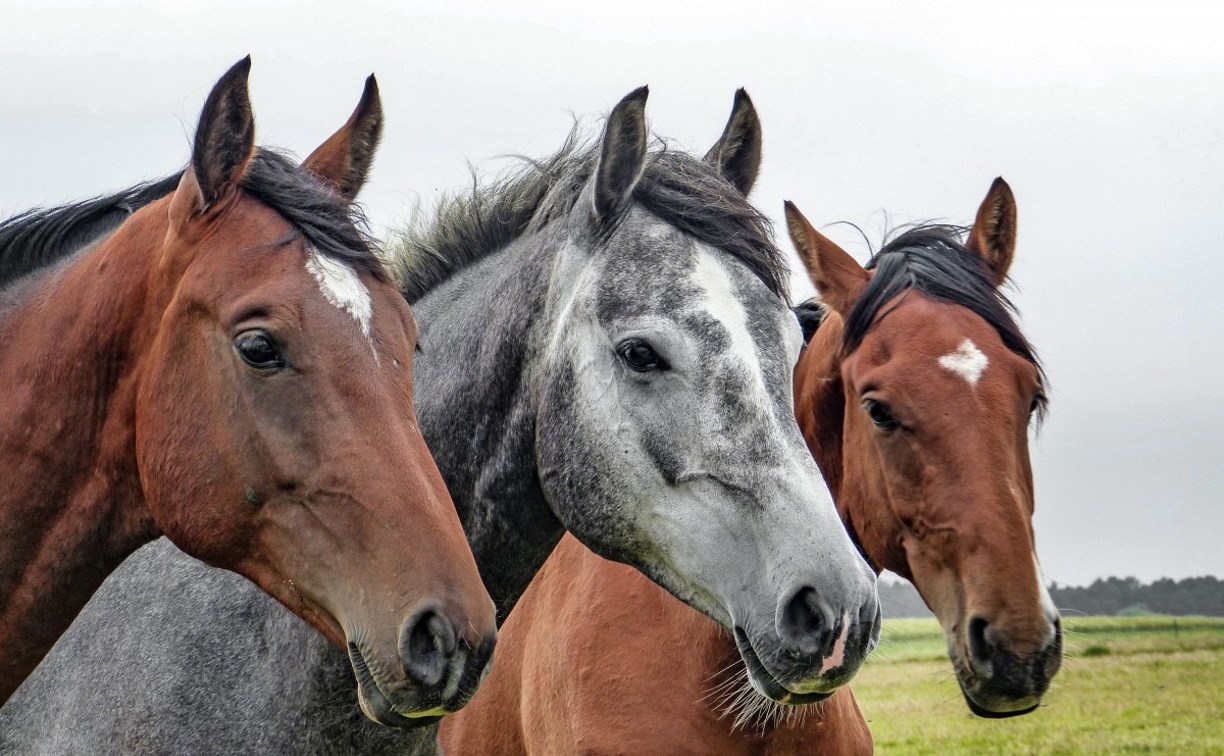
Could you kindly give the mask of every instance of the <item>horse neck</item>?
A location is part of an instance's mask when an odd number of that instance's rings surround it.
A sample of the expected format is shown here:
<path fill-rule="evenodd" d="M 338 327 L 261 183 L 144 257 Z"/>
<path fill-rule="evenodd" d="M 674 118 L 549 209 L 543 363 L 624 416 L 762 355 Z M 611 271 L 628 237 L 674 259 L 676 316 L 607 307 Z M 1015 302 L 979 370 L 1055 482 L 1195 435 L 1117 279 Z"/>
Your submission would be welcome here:
<path fill-rule="evenodd" d="M 528 238 L 456 274 L 413 304 L 421 331 L 422 352 L 414 366 L 417 408 L 423 433 L 448 486 L 486 586 L 498 609 L 499 624 L 504 620 L 565 531 L 546 501 L 535 454 L 536 431 L 533 386 L 543 328 L 541 315 L 546 309 L 554 254 L 535 249 Z"/>
<path fill-rule="evenodd" d="M 141 493 L 134 446 L 137 355 L 131 346 L 149 344 L 145 298 L 152 252 L 166 231 L 147 221 L 128 225 L 87 253 L 25 285 L 21 299 L 6 310 L 0 324 L 0 378 L 8 395 L 0 411 L 0 468 L 7 472 L 0 494 L 0 638 L 0 704 L 37 663 L 108 573 L 139 545 L 157 534 Z"/>

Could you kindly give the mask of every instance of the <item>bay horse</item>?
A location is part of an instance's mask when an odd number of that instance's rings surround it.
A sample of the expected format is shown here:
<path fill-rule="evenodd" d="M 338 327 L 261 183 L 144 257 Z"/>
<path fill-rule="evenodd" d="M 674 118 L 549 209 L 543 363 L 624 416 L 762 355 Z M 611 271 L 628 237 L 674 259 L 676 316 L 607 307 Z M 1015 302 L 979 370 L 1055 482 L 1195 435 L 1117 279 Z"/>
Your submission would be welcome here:
<path fill-rule="evenodd" d="M 205 101 L 187 170 L 170 179 L 81 205 L 25 214 L 0 226 L 6 283 L 0 293 L 0 472 L 0 703 L 10 697 L 115 567 L 139 546 L 163 534 L 189 554 L 242 575 L 348 652 L 362 709 L 382 725 L 414 725 L 465 703 L 486 666 L 496 634 L 494 614 L 449 496 L 419 430 L 413 407 L 412 365 L 417 333 L 411 313 L 360 227 L 350 200 L 365 179 L 381 129 L 382 111 L 372 77 L 353 117 L 300 166 L 275 152 L 256 148 L 248 88 L 249 56 L 222 76 Z M 68 255 L 55 244 L 81 247 Z"/>
<path fill-rule="evenodd" d="M 796 415 L 809 446 L 833 490 L 842 518 L 875 569 L 889 568 L 913 582 L 946 630 L 949 654 L 969 709 L 986 718 L 1021 714 L 1035 709 L 1062 660 L 1060 622 L 1037 569 L 1031 520 L 1034 498 L 1027 443 L 1028 428 L 1046 405 L 1043 371 L 999 290 L 1013 258 L 1017 217 L 1014 196 L 1000 178 L 983 201 L 966 241 L 957 228 L 935 225 L 912 227 L 883 246 L 866 269 L 812 227 L 793 205 L 786 205 L 787 228 L 821 300 L 798 309 L 810 341 L 795 369 Z M 442 744 L 449 753 L 709 753 L 726 754 L 871 753 L 873 740 L 849 688 L 807 709 L 777 706 L 752 691 L 726 632 L 622 566 L 606 561 L 567 537 L 544 565 L 502 631 L 498 665 L 467 709 L 441 723 Z M 584 667 L 584 675 L 563 674 L 562 661 Z"/>
<path fill-rule="evenodd" d="M 759 121 L 742 92 L 721 138 L 704 158 L 648 141 L 644 88 L 631 93 L 610 112 L 600 139 L 587 143 L 572 135 L 557 153 L 443 203 L 429 222 L 412 228 L 388 251 L 423 330 L 414 381 L 420 424 L 458 508 L 483 577 L 504 619 L 566 530 L 585 545 L 636 569 L 731 632 L 765 694 L 785 701 L 822 698 L 852 675 L 879 636 L 874 575 L 846 533 L 794 420 L 792 372 L 803 338 L 786 299 L 786 268 L 765 219 L 744 199 L 760 165 Z M 96 750 L 137 736 L 176 751 L 240 751 L 257 742 L 265 753 L 402 753 L 434 750 L 436 733 L 377 730 L 354 718 L 344 690 L 353 683 L 339 656 L 313 640 L 258 593 L 233 591 L 230 578 L 157 545 L 134 556 L 103 589 L 39 671 L 0 714 L 0 731 L 29 749 Z M 297 674 L 253 681 L 236 690 L 215 659 L 255 668 L 294 668 Z M 121 704 L 82 710 L 78 703 L 101 684 L 120 691 Z M 146 647 L 139 663 L 98 649 L 134 645 Z M 140 615 L 149 604 L 173 607 L 175 622 Z M 191 584 L 194 591 L 174 591 L 174 582 Z"/>

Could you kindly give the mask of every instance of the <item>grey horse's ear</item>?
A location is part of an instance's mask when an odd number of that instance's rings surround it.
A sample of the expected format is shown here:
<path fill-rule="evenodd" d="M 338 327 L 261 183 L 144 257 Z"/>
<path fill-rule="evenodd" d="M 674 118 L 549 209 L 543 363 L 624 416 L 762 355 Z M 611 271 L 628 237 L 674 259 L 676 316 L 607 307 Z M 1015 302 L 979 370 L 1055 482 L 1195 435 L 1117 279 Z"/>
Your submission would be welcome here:
<path fill-rule="evenodd" d="M 736 93 L 732 112 L 722 135 L 705 156 L 705 161 L 711 164 L 733 185 L 745 196 L 750 192 L 758 176 L 762 155 L 762 130 L 757 112 L 746 91 L 741 87 Z"/>
<path fill-rule="evenodd" d="M 606 222 L 617 217 L 625 206 L 643 172 L 647 145 L 647 131 L 645 119 L 645 105 L 649 87 L 643 86 L 626 95 L 614 108 L 608 118 L 602 141 L 600 155 L 594 183 L 594 212 L 599 222 Z"/>

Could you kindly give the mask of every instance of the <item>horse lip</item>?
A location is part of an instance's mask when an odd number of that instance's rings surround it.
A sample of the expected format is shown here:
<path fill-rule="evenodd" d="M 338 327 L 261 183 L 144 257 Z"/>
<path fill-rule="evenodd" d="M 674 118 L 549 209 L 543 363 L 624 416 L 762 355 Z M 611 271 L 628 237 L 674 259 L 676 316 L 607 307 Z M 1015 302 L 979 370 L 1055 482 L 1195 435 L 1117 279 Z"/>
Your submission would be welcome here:
<path fill-rule="evenodd" d="M 351 641 L 348 645 L 349 656 L 358 684 L 358 702 L 362 711 L 369 719 L 383 726 L 402 729 L 423 727 L 441 721 L 442 715 L 436 708 L 419 714 L 409 715 L 397 711 L 380 689 L 371 672 L 360 648 Z"/>
<path fill-rule="evenodd" d="M 757 692 L 775 703 L 798 706 L 820 702 L 830 697 L 833 692 L 821 693 L 796 693 L 789 690 L 768 671 L 750 643 L 744 630 L 737 625 L 734 629 L 734 635 L 738 651 L 744 661 L 750 683 Z"/>
<path fill-rule="evenodd" d="M 968 707 L 974 715 L 989 719 L 1001 719 L 1024 715 L 1036 710 L 1040 705 L 1039 701 L 1027 707 L 1008 711 L 996 711 L 987 709 L 975 702 L 962 685 L 961 691 Z"/>

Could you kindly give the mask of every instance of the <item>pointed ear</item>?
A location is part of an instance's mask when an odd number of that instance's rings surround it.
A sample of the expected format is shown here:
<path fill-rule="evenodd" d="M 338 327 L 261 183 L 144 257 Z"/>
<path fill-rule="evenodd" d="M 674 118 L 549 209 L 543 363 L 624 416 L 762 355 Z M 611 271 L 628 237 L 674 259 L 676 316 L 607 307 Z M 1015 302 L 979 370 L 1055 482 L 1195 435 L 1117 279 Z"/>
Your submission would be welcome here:
<path fill-rule="evenodd" d="M 361 99 L 355 110 L 346 123 L 303 161 L 302 167 L 333 188 L 342 198 L 352 202 L 365 182 L 382 132 L 383 116 L 377 83 L 373 74 L 367 78 Z"/>
<path fill-rule="evenodd" d="M 607 120 L 594 182 L 594 211 L 599 222 L 606 222 L 617 217 L 627 203 L 644 169 L 647 144 L 647 132 L 644 110 L 649 88 L 643 86 L 630 93 L 615 106 Z"/>
<path fill-rule="evenodd" d="M 996 287 L 1004 282 L 1013 260 L 1017 233 L 1017 208 L 1013 193 L 1007 183 L 1000 177 L 995 179 L 985 199 L 980 207 L 966 244 L 969 249 L 982 256 L 992 273 Z"/>
<path fill-rule="evenodd" d="M 248 55 L 230 68 L 216 84 L 206 100 L 194 138 L 191 166 L 195 184 L 199 191 L 198 204 L 194 209 L 197 214 L 206 210 L 235 192 L 254 153 L 254 124 L 247 83 L 252 59 Z M 181 191 L 194 182 L 181 182 Z"/>
<path fill-rule="evenodd" d="M 724 177 L 745 195 L 749 193 L 757 178 L 762 156 L 762 133 L 759 119 L 752 101 L 742 87 L 736 93 L 732 112 L 722 135 L 705 156 L 705 161 L 715 166 Z"/>
<path fill-rule="evenodd" d="M 791 202 L 787 201 L 785 205 L 785 214 L 788 232 L 813 284 L 819 293 L 821 303 L 844 317 L 848 314 L 869 283 L 870 275 L 856 260 L 830 240 L 818 232 Z"/>

